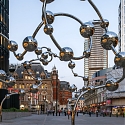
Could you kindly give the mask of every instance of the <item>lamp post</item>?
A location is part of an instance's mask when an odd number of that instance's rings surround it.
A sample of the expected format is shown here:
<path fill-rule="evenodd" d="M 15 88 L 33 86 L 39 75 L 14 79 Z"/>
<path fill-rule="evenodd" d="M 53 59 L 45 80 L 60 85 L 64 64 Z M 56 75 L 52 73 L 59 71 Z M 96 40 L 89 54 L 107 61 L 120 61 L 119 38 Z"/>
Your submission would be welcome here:
<path fill-rule="evenodd" d="M 10 94 L 6 94 L 2 101 L 1 100 L 0 109 L 0 122 L 2 122 L 2 108 L 3 102 L 7 99 L 9 99 L 11 95 L 18 94 L 20 93 L 12 93 Z"/>
<path fill-rule="evenodd" d="M 58 99 L 58 91 L 57 90 L 58 86 L 58 82 L 56 82 L 56 115 L 57 117 L 58 109 L 57 110 L 58 105 L 57 101 Z"/>

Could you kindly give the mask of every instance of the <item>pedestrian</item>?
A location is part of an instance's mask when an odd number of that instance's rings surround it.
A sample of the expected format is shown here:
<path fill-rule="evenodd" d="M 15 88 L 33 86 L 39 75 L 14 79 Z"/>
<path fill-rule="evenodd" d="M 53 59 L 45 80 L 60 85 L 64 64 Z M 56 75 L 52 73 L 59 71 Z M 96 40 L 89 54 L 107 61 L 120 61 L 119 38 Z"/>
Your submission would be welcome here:
<path fill-rule="evenodd" d="M 78 110 L 77 112 L 77 118 L 78 116 Z"/>
<path fill-rule="evenodd" d="M 105 110 L 103 110 L 103 117 L 105 117 Z"/>
<path fill-rule="evenodd" d="M 67 115 L 68 113 L 68 118 L 69 120 L 70 111 L 68 111 Z"/>
<path fill-rule="evenodd" d="M 49 110 L 47 110 L 47 115 L 49 115 Z"/>
<path fill-rule="evenodd" d="M 110 110 L 109 115 L 111 118 L 112 113 Z"/>
<path fill-rule="evenodd" d="M 116 117 L 118 117 L 118 110 L 116 113 Z"/>
<path fill-rule="evenodd" d="M 60 115 L 61 110 L 57 111 L 59 112 L 59 117 Z"/>
<path fill-rule="evenodd" d="M 54 117 L 54 112 L 55 112 L 53 109 L 53 115 Z"/>
<path fill-rule="evenodd" d="M 98 117 L 98 110 L 96 110 L 96 117 Z"/>
<path fill-rule="evenodd" d="M 89 111 L 89 115 L 91 118 L 91 111 Z"/>

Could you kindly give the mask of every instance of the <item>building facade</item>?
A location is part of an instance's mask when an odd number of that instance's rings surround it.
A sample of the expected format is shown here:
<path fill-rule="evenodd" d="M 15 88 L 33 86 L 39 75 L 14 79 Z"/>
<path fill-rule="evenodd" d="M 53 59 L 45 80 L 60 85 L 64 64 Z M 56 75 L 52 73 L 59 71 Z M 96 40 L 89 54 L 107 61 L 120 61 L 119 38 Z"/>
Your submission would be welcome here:
<path fill-rule="evenodd" d="M 118 48 L 120 52 L 124 52 L 125 50 L 125 1 L 124 0 L 120 0 L 120 2 L 118 10 L 118 30 L 119 44 L 118 42 L 119 47 Z"/>
<path fill-rule="evenodd" d="M 90 110 L 94 111 L 98 110 L 100 112 L 104 111 L 103 110 L 107 112 L 108 114 L 111 110 L 112 114 L 116 115 L 117 112 L 119 112 L 119 115 L 122 115 L 123 112 L 125 112 L 125 88 L 124 84 L 125 80 L 124 80 L 119 83 L 119 88 L 115 91 L 110 91 L 106 90 L 105 86 L 104 88 L 96 89 L 93 93 L 89 94 L 85 97 L 85 106 L 87 110 L 92 109 Z M 121 78 L 123 73 L 123 69 L 108 68 L 108 69 L 101 70 L 93 74 L 92 83 L 95 86 L 101 85 L 106 83 L 107 79 L 114 78 L 117 80 Z"/>
<path fill-rule="evenodd" d="M 1 0 L 0 3 L 0 33 L 4 34 L 8 39 L 9 37 L 9 0 Z M 1 35 L 0 37 L 0 69 L 4 70 L 7 74 L 8 73 L 9 67 L 9 50 L 7 49 L 8 43 Z"/>
<path fill-rule="evenodd" d="M 20 97 L 20 106 L 24 108 L 27 108 L 31 110 L 33 109 L 35 110 L 38 105 L 40 109 L 40 110 L 44 112 L 45 112 L 48 110 L 55 110 L 55 112 L 62 108 L 62 103 L 66 105 L 67 101 L 65 100 L 70 97 L 70 98 L 72 97 L 72 93 L 68 90 L 69 83 L 67 82 L 65 82 L 67 86 L 68 87 L 60 85 L 60 81 L 58 78 L 58 71 L 55 66 L 53 67 L 51 72 L 49 72 L 43 68 L 40 63 L 32 63 L 31 69 L 28 69 L 29 73 L 30 71 L 33 77 L 31 77 L 27 72 L 22 65 L 13 65 L 11 64 L 9 68 L 10 68 L 11 74 L 16 80 L 16 83 L 12 88 L 8 88 L 9 92 L 17 92 L 20 90 L 18 89 L 23 89 L 28 92 L 25 96 L 24 97 Z M 34 77 L 36 78 L 38 77 L 42 78 L 42 83 L 39 87 L 39 91 L 36 93 L 28 93 L 29 89 L 32 84 L 36 84 L 36 81 L 32 78 Z"/>
<path fill-rule="evenodd" d="M 72 98 L 72 93 L 69 89 L 70 84 L 69 83 L 69 82 L 64 81 L 60 81 L 60 109 L 62 109 L 62 110 L 66 108 L 67 108 L 68 100 L 70 98 Z"/>
<path fill-rule="evenodd" d="M 125 79 L 123 80 L 119 83 L 119 87 L 116 91 L 110 92 L 111 91 L 106 91 L 107 104 L 106 102 L 107 109 L 111 109 L 112 110 L 112 114 L 116 114 L 118 112 L 119 115 L 122 115 L 123 112 L 125 112 L 125 87 L 124 82 L 125 84 Z M 108 79 L 110 78 L 114 78 L 118 80 L 119 79 L 122 77 L 123 73 L 123 69 L 121 68 L 112 70 L 111 71 L 106 73 Z"/>
<path fill-rule="evenodd" d="M 85 76 L 89 76 L 89 80 L 91 83 L 92 76 L 94 73 L 100 70 L 104 69 L 108 67 L 108 51 L 102 48 L 101 44 L 100 43 L 101 37 L 104 33 L 104 29 L 102 29 L 100 25 L 100 21 L 98 20 L 94 20 L 93 22 L 95 29 L 94 35 L 92 37 L 92 41 L 93 41 L 92 45 L 91 56 L 89 58 L 85 58 L 84 61 L 84 74 Z M 85 39 L 84 46 L 84 50 L 87 50 L 89 46 L 89 42 L 90 43 L 88 39 Z"/>
<path fill-rule="evenodd" d="M 42 78 L 42 83 L 39 87 L 39 91 L 36 93 L 27 93 L 24 97 L 20 97 L 20 106 L 24 106 L 22 107 L 30 109 L 35 109 L 35 106 L 40 106 L 42 111 L 44 112 L 48 109 L 54 108 L 53 107 L 53 81 L 51 72 L 46 71 L 41 65 L 40 63 L 32 63 L 31 69 L 29 69 L 29 72 L 31 72 L 33 76 L 33 77 L 37 78 L 38 77 Z M 12 74 L 16 80 L 16 84 L 11 88 L 9 88 L 7 89 L 11 92 L 10 93 L 14 91 L 19 91 L 19 89 L 23 89 L 28 92 L 30 87 L 32 84 L 36 84 L 36 82 L 27 72 L 23 67 L 22 65 L 16 65 L 16 69 Z"/>

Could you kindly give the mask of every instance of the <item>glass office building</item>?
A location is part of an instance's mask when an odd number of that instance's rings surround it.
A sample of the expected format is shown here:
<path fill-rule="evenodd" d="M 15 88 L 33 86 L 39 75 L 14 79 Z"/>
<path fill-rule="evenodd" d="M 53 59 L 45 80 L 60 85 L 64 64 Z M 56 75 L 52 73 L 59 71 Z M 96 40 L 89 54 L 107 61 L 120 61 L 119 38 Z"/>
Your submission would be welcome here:
<path fill-rule="evenodd" d="M 91 56 L 88 58 L 84 59 L 84 74 L 85 76 L 89 76 L 89 81 L 91 81 L 92 77 L 93 74 L 98 71 L 104 69 L 108 67 L 108 51 L 102 48 L 101 43 L 100 45 L 101 37 L 104 33 L 105 32 L 104 29 L 102 29 L 100 25 L 100 21 L 98 20 L 94 20 L 93 22 L 95 29 L 94 35 L 92 37 L 93 42 L 92 45 Z M 84 46 L 84 50 L 87 50 L 89 46 L 89 40 L 87 39 L 85 39 Z"/>
<path fill-rule="evenodd" d="M 6 37 L 9 37 L 9 0 L 0 0 L 0 33 L 4 34 Z M 8 44 L 8 43 L 1 35 L 0 37 L 0 69 L 3 69 L 7 74 L 9 67 L 9 52 L 7 48 Z"/>

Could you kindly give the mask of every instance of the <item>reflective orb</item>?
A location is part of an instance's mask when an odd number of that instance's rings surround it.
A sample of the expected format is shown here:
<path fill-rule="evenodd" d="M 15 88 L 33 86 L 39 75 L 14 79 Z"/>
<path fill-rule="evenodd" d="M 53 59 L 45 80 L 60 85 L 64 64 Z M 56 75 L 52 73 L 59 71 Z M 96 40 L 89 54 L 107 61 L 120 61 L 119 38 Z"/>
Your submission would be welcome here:
<path fill-rule="evenodd" d="M 34 51 L 37 47 L 38 43 L 37 43 L 36 39 L 31 36 L 27 36 L 23 41 L 23 44 L 22 44 L 25 50 L 30 52 Z"/>
<path fill-rule="evenodd" d="M 36 80 L 36 85 L 37 85 L 41 84 L 42 80 L 41 77 L 37 77 Z"/>
<path fill-rule="evenodd" d="M 26 93 L 25 90 L 21 89 L 19 91 L 20 96 L 25 96 Z"/>
<path fill-rule="evenodd" d="M 14 78 L 15 77 L 7 77 L 6 81 L 7 81 L 6 85 L 9 87 L 11 87 L 15 85 L 16 81 Z"/>
<path fill-rule="evenodd" d="M 6 94 L 5 97 L 6 95 L 6 99 L 10 99 L 10 94 Z"/>
<path fill-rule="evenodd" d="M 83 52 L 83 55 L 86 57 L 84 58 L 89 58 L 91 54 L 91 51 L 87 50 Z"/>
<path fill-rule="evenodd" d="M 48 60 L 42 60 L 42 64 L 44 65 L 48 65 L 49 61 L 48 63 Z"/>
<path fill-rule="evenodd" d="M 5 71 L 4 70 L 0 70 L 0 77 L 5 77 L 6 75 Z"/>
<path fill-rule="evenodd" d="M 94 26 L 91 22 L 87 22 L 83 24 L 80 28 L 80 33 L 84 38 L 88 38 L 93 35 L 95 30 Z"/>
<path fill-rule="evenodd" d="M 87 88 L 88 92 L 92 94 L 94 92 L 95 88 L 95 87 L 91 85 L 92 86 L 88 86 Z"/>
<path fill-rule="evenodd" d="M 16 57 L 19 61 L 23 60 L 23 57 L 21 53 L 18 53 L 16 56 Z"/>
<path fill-rule="evenodd" d="M 38 86 L 34 84 L 30 86 L 30 92 L 33 93 L 37 93 L 38 91 Z"/>
<path fill-rule="evenodd" d="M 49 24 L 44 26 L 44 31 L 47 35 L 51 35 L 53 32 L 53 27 Z"/>
<path fill-rule="evenodd" d="M 115 79 L 114 78 L 110 78 L 112 79 L 108 79 L 106 82 L 106 86 L 105 84 L 107 90 L 112 91 L 114 91 L 118 89 L 119 85 Z"/>
<path fill-rule="evenodd" d="M 109 26 L 109 21 L 107 19 L 103 19 L 103 22 L 100 23 L 100 26 L 105 29 L 106 28 Z"/>
<path fill-rule="evenodd" d="M 8 45 L 8 49 L 13 52 L 17 51 L 18 47 L 18 44 L 14 41 L 10 41 L 10 43 Z"/>
<path fill-rule="evenodd" d="M 75 98 L 78 98 L 80 96 L 77 94 L 75 94 Z"/>
<path fill-rule="evenodd" d="M 9 72 L 13 72 L 12 73 L 15 71 L 16 67 L 17 66 L 12 64 L 10 65 L 9 66 Z"/>
<path fill-rule="evenodd" d="M 84 76 L 83 79 L 84 81 L 88 81 L 89 77 L 88 76 Z"/>
<path fill-rule="evenodd" d="M 125 67 L 125 52 L 120 52 L 115 56 L 114 61 L 116 65 L 116 66 Z"/>
<path fill-rule="evenodd" d="M 75 67 L 75 63 L 73 62 L 69 62 L 68 66 L 71 70 L 72 69 Z"/>
<path fill-rule="evenodd" d="M 38 46 L 36 50 L 35 48 L 35 53 L 36 55 L 40 55 L 42 53 L 42 49 L 39 47 Z"/>
<path fill-rule="evenodd" d="M 116 33 L 109 31 L 107 31 L 101 38 L 101 45 L 104 49 L 109 50 L 111 50 L 111 45 L 110 47 L 111 43 L 115 48 L 117 46 L 118 42 L 118 37 Z"/>
<path fill-rule="evenodd" d="M 26 61 L 23 63 L 23 67 L 26 69 L 30 69 L 32 64 L 30 63 L 32 62 Z"/>
<path fill-rule="evenodd" d="M 83 86 L 82 89 L 82 91 L 86 91 L 88 87 L 87 86 Z"/>
<path fill-rule="evenodd" d="M 63 49 L 62 47 L 62 52 L 61 50 L 59 54 L 60 56 L 60 60 L 63 61 L 70 61 L 72 58 L 74 54 L 72 49 L 68 47 L 64 47 Z"/>
<path fill-rule="evenodd" d="M 73 92 L 78 89 L 77 88 L 73 83 L 73 85 L 69 87 L 69 89 L 72 93 Z"/>
<path fill-rule="evenodd" d="M 45 53 L 42 53 L 41 57 L 44 59 L 47 59 L 48 57 L 48 52 L 43 52 Z"/>
<path fill-rule="evenodd" d="M 74 73 L 74 76 L 77 77 L 79 75 L 76 73 Z"/>
<path fill-rule="evenodd" d="M 55 0 L 46 0 L 46 4 L 47 3 L 50 3 L 54 1 Z M 41 0 L 39 1 L 44 2 L 45 0 Z"/>
<path fill-rule="evenodd" d="M 50 11 L 46 11 L 46 16 L 48 24 L 52 24 L 54 21 L 54 14 Z M 43 22 L 45 19 L 43 15 L 42 18 Z"/>

